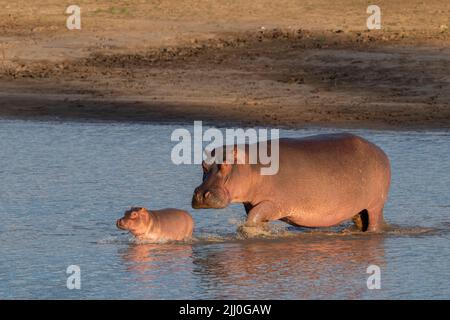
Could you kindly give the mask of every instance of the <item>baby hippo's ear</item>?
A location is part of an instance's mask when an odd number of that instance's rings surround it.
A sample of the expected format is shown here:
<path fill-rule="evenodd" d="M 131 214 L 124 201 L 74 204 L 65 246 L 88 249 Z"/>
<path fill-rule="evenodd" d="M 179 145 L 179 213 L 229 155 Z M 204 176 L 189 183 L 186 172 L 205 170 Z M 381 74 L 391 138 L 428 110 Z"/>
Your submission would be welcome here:
<path fill-rule="evenodd" d="M 136 211 L 132 211 L 130 215 L 131 220 L 132 219 L 136 219 L 138 216 L 138 212 Z"/>

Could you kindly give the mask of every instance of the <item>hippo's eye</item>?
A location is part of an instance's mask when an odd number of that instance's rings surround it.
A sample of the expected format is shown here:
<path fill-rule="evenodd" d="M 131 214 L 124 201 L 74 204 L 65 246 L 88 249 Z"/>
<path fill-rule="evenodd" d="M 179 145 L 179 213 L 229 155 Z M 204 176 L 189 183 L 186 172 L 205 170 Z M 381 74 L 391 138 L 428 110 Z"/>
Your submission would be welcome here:
<path fill-rule="evenodd" d="M 138 216 L 137 212 L 132 212 L 130 216 L 132 219 L 138 218 L 136 217 Z"/>

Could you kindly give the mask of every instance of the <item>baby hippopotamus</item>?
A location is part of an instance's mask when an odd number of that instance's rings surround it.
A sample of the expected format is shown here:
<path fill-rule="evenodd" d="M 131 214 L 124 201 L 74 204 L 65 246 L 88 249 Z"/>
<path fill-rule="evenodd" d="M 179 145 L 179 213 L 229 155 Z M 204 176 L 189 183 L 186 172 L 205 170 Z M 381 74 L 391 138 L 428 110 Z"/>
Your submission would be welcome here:
<path fill-rule="evenodd" d="M 185 211 L 171 208 L 151 211 L 140 207 L 132 207 L 131 209 L 126 211 L 123 218 L 117 219 L 116 226 L 120 229 L 127 230 L 139 240 L 164 241 L 169 241 L 184 240 L 188 239 L 192 236 L 194 224 L 193 219 L 189 213 Z"/>

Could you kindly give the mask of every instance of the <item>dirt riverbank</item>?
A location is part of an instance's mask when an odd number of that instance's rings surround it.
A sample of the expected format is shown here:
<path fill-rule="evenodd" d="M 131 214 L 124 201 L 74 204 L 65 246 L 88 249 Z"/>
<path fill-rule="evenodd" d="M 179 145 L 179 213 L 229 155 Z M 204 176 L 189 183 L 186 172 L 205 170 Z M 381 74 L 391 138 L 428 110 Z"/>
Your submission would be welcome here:
<path fill-rule="evenodd" d="M 265 1 L 214 2 L 206 1 L 114 1 L 107 2 L 79 1 L 82 12 L 82 31 L 68 31 L 65 26 L 65 7 L 55 0 L 48 0 L 35 3 L 0 1 L 4 9 L 0 15 L 0 118 L 47 118 L 161 122 L 203 120 L 219 124 L 268 125 L 287 127 L 320 126 L 386 128 L 450 128 L 450 4 L 439 1 L 411 1 L 406 8 L 401 1 L 380 1 L 383 29 L 374 31 L 365 30 L 367 1 L 342 1 L 339 5 L 330 1 L 303 1 L 283 0 L 279 2 Z"/>

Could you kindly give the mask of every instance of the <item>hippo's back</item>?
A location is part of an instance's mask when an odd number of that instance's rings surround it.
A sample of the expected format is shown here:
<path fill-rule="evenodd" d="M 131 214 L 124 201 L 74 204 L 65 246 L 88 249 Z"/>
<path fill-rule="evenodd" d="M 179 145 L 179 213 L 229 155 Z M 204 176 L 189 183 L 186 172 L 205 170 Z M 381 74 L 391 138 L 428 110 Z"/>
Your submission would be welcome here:
<path fill-rule="evenodd" d="M 337 134 L 325 134 L 312 136 L 301 138 L 284 138 L 280 139 L 280 161 L 291 162 L 295 158 L 307 165 L 312 167 L 316 166 L 325 169 L 329 168 L 338 169 L 351 169 L 358 165 L 361 166 L 381 165 L 384 169 L 391 169 L 388 158 L 381 148 L 361 137 L 347 133 L 339 133 Z"/>
<path fill-rule="evenodd" d="M 172 208 L 165 208 L 167 209 L 155 210 L 151 212 L 157 217 L 161 229 L 166 233 L 171 234 L 171 237 L 175 240 L 182 240 L 187 238 L 191 236 L 193 232 L 194 225 L 194 221 L 191 215 L 186 211 L 178 209 Z"/>
<path fill-rule="evenodd" d="M 272 185 L 271 190 L 277 189 L 281 190 L 277 197 L 285 205 L 292 204 L 292 211 L 320 211 L 324 214 L 338 210 L 347 210 L 356 213 L 376 203 L 386 201 L 390 183 L 390 165 L 386 154 L 378 147 L 372 143 L 358 136 L 346 133 L 318 135 L 302 138 L 294 138 L 279 139 L 279 173 L 272 177 L 265 178 L 267 183 Z"/>

